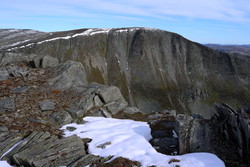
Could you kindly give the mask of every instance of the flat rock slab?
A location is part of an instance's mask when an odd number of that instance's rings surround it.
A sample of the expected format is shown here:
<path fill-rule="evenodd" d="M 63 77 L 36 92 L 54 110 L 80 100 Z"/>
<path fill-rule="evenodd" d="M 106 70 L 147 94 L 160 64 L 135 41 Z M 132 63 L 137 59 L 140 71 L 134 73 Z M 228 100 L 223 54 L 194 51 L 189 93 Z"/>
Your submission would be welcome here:
<path fill-rule="evenodd" d="M 54 110 L 55 106 L 55 103 L 50 100 L 44 100 L 39 102 L 40 108 L 42 111 L 49 111 Z"/>
<path fill-rule="evenodd" d="M 46 167 L 63 166 L 67 166 L 82 157 L 86 155 L 85 150 L 84 144 L 81 138 L 80 138 L 75 135 L 66 138 L 58 139 L 52 136 L 40 142 L 17 153 L 13 156 L 13 160 L 16 164 L 25 166 L 40 167 Z"/>
<path fill-rule="evenodd" d="M 15 109 L 15 101 L 13 97 L 9 97 L 11 98 L 0 99 L 0 112 L 9 111 L 14 111 Z"/>

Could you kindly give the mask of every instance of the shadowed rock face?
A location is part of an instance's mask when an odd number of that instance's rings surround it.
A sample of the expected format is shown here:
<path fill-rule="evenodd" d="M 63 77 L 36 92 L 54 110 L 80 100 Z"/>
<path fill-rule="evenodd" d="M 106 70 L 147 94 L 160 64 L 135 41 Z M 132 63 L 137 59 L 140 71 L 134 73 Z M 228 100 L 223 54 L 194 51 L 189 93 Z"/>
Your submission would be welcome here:
<path fill-rule="evenodd" d="M 238 106 L 250 101 L 250 57 L 241 55 L 235 56 L 215 51 L 207 47 L 190 41 L 176 34 L 156 29 L 140 28 L 124 28 L 122 29 L 86 29 L 63 32 L 49 33 L 33 40 L 28 43 L 16 45 L 15 48 L 0 39 L 0 43 L 2 50 L 0 60 L 6 60 L 9 55 L 19 55 L 23 57 L 25 55 L 49 55 L 57 58 L 62 62 L 69 60 L 73 60 L 81 62 L 85 67 L 88 82 L 98 82 L 104 84 L 114 85 L 120 88 L 124 96 L 131 106 L 138 106 L 143 112 L 152 112 L 164 109 L 175 109 L 179 112 L 187 112 L 200 113 L 205 117 L 209 117 L 210 109 L 209 105 L 222 100 L 234 106 Z"/>

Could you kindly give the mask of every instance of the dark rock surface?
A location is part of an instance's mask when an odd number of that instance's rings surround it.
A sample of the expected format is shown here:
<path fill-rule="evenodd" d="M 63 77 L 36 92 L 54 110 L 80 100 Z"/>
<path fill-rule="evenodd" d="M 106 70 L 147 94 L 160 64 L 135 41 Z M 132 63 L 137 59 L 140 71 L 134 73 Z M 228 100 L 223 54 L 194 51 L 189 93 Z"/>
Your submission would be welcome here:
<path fill-rule="evenodd" d="M 178 135 L 179 149 L 179 153 L 183 154 L 191 152 L 208 152 L 213 153 L 220 157 L 226 163 L 227 167 L 237 167 L 245 164 L 245 165 L 249 166 L 250 162 L 250 151 L 249 147 L 250 137 L 250 130 L 249 126 L 250 120 L 244 109 L 234 110 L 232 107 L 225 103 L 220 104 L 222 105 L 215 105 L 215 109 L 214 116 L 209 120 L 205 119 L 198 115 L 190 116 L 182 114 L 178 114 L 176 118 L 177 125 L 175 128 Z"/>
<path fill-rule="evenodd" d="M 216 128 L 217 131 L 212 131 L 217 133 L 217 140 L 219 140 L 223 143 L 224 141 L 224 146 L 226 149 L 225 153 L 222 152 L 222 156 L 227 156 L 225 159 L 227 159 L 227 161 L 237 160 L 241 162 L 248 162 L 248 166 L 250 163 L 250 145 L 249 147 L 250 141 L 250 119 L 249 115 L 247 115 L 244 109 L 240 109 L 236 110 L 232 108 L 232 107 L 225 103 L 220 104 L 222 105 L 215 105 L 216 110 L 218 114 L 214 117 L 213 122 L 213 123 L 217 125 Z M 226 153 L 230 153 L 230 157 L 227 155 Z M 219 146 L 216 151 L 219 152 Z"/>

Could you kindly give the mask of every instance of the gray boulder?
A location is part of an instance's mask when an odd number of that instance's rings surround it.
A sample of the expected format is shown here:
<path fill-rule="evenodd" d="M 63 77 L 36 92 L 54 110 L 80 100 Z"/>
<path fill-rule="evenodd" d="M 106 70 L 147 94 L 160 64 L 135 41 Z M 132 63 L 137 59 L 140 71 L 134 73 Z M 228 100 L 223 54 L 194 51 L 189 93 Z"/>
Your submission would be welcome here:
<path fill-rule="evenodd" d="M 99 92 L 100 99 L 106 103 L 106 104 L 110 102 L 114 102 L 119 100 L 124 101 L 125 101 L 120 91 L 120 89 L 115 86 L 112 86 L 105 88 Z"/>
<path fill-rule="evenodd" d="M 64 63 L 59 65 L 55 71 L 57 71 L 54 75 L 54 77 L 49 80 L 48 83 L 55 89 L 68 89 L 74 87 L 78 87 L 85 86 L 88 84 L 86 75 L 85 70 L 85 69 L 81 63 L 73 61 L 68 61 Z"/>
<path fill-rule="evenodd" d="M 113 115 L 117 114 L 117 112 L 121 111 L 128 106 L 128 103 L 124 100 L 117 100 L 119 101 L 110 102 L 104 105 L 104 107 L 108 109 Z"/>
<path fill-rule="evenodd" d="M 31 88 L 29 86 L 25 86 L 23 87 L 17 87 L 12 90 L 14 94 L 15 93 L 23 93 L 29 90 Z"/>
<path fill-rule="evenodd" d="M 50 117 L 56 122 L 61 125 L 68 124 L 72 122 L 73 120 L 73 119 L 69 113 L 65 111 L 58 111 L 60 112 L 56 112 L 52 113 Z"/>
<path fill-rule="evenodd" d="M 110 112 L 111 110 L 112 114 L 116 114 L 117 112 L 122 110 L 128 106 L 128 104 L 123 97 L 120 91 L 120 89 L 114 86 L 110 86 L 110 87 L 105 88 L 101 90 L 98 94 L 101 100 L 105 103 L 104 107 L 106 107 Z"/>
<path fill-rule="evenodd" d="M 59 62 L 58 58 L 53 57 L 49 56 L 44 56 L 41 60 L 41 68 L 56 67 L 59 63 Z"/>

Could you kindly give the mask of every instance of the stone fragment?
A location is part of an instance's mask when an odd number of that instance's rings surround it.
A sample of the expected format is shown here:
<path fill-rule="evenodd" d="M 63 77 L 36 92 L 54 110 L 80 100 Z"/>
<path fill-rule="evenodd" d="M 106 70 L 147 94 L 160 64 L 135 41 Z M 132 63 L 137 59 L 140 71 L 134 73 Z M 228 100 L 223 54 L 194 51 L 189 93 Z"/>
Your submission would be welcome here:
<path fill-rule="evenodd" d="M 117 101 L 108 103 L 103 106 L 105 107 L 114 115 L 118 113 L 120 111 L 121 111 L 128 106 L 128 103 L 124 100 L 119 100 Z"/>
<path fill-rule="evenodd" d="M 58 111 L 60 112 L 56 112 L 52 113 L 50 117 L 56 122 L 57 122 L 57 123 L 62 125 L 71 123 L 73 120 L 73 119 L 69 113 L 65 111 Z"/>
<path fill-rule="evenodd" d="M 77 129 L 74 127 L 68 126 L 66 129 L 71 132 Z"/>
<path fill-rule="evenodd" d="M 164 110 L 159 113 L 167 114 L 169 116 L 176 117 L 176 111 L 174 110 Z"/>
<path fill-rule="evenodd" d="M 143 112 L 136 107 L 128 107 L 124 109 L 123 112 L 129 114 L 141 113 Z"/>
<path fill-rule="evenodd" d="M 26 86 L 22 87 L 17 87 L 13 89 L 13 93 L 23 93 L 29 90 L 31 88 L 29 86 Z"/>
<path fill-rule="evenodd" d="M 104 101 L 106 104 L 110 102 L 113 102 L 121 100 L 121 101 L 125 101 L 119 89 L 120 88 L 118 88 L 114 86 L 110 86 L 110 87 L 104 89 L 100 91 L 99 95 L 102 101 Z"/>
<path fill-rule="evenodd" d="M 14 111 L 15 109 L 15 101 L 13 97 L 8 98 L 0 99 L 0 112 L 10 111 Z"/>
<path fill-rule="evenodd" d="M 55 103 L 50 100 L 44 100 L 39 102 L 40 108 L 42 111 L 49 111 L 54 110 L 55 106 Z"/>
<path fill-rule="evenodd" d="M 153 145 L 154 145 L 154 148 L 159 152 L 163 154 L 171 155 L 177 148 L 178 146 L 178 140 L 174 138 L 163 137 L 165 138 L 160 138 L 154 139 L 149 142 Z"/>
<path fill-rule="evenodd" d="M 100 112 L 101 111 L 103 116 L 107 118 L 112 118 L 111 114 L 106 110 L 104 108 L 100 108 Z"/>
<path fill-rule="evenodd" d="M 64 109 L 70 114 L 73 119 L 76 119 L 84 115 L 85 113 L 83 110 L 76 106 L 72 106 L 69 108 Z"/>
<path fill-rule="evenodd" d="M 7 66 L 7 70 L 10 76 L 17 77 L 24 77 L 28 75 L 28 68 L 25 68 L 14 65 L 9 65 L 11 66 Z"/>
<path fill-rule="evenodd" d="M 99 107 L 103 106 L 103 102 L 100 100 L 99 96 L 95 95 L 97 96 L 94 96 L 94 103 L 95 107 Z"/>

